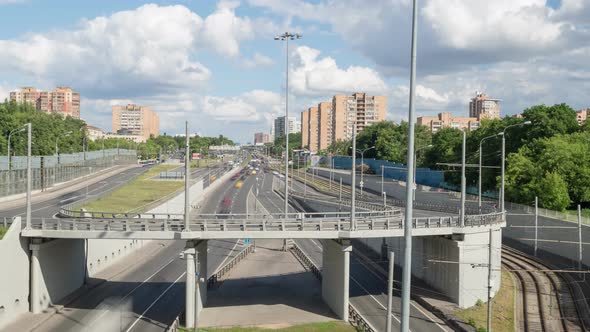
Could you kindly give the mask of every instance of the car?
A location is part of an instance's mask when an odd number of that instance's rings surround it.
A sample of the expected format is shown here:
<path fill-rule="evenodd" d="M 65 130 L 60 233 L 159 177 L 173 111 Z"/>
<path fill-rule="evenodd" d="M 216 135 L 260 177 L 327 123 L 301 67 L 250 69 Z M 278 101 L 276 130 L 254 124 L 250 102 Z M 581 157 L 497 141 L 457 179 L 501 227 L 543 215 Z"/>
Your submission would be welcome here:
<path fill-rule="evenodd" d="M 256 175 L 257 174 L 256 170 L 252 170 L 251 175 Z"/>
<path fill-rule="evenodd" d="M 272 174 L 274 175 L 278 175 L 280 174 L 276 171 L 273 171 Z"/>
<path fill-rule="evenodd" d="M 241 188 L 243 184 L 243 183 L 242 181 L 238 181 L 237 183 L 236 181 L 235 188 Z"/>

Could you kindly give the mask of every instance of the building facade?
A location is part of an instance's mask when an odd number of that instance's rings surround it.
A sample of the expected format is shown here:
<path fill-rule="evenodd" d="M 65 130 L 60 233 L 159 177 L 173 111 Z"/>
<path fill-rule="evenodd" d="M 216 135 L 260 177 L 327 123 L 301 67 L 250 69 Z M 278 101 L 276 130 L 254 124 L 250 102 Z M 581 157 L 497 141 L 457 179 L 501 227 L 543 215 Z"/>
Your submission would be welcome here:
<path fill-rule="evenodd" d="M 473 117 L 453 117 L 452 113 L 446 112 L 442 112 L 444 113 L 439 113 L 437 117 L 423 116 L 417 118 L 417 125 L 423 125 L 429 127 L 432 132 L 436 132 L 443 128 L 453 128 L 463 130 L 471 131 L 479 128 L 479 122 L 477 118 Z"/>
<path fill-rule="evenodd" d="M 588 109 L 583 109 L 576 112 L 576 118 L 579 125 L 580 125 L 584 124 L 587 120 L 588 116 L 588 114 L 590 111 L 590 109 L 586 108 Z"/>
<path fill-rule="evenodd" d="M 318 105 L 318 139 L 317 150 L 325 150 L 331 145 L 332 141 L 332 102 L 320 102 Z"/>
<path fill-rule="evenodd" d="M 482 119 L 500 119 L 500 100 L 491 98 L 485 94 L 478 91 L 473 99 L 472 98 L 469 104 L 469 117 L 476 118 L 479 122 Z"/>
<path fill-rule="evenodd" d="M 309 125 L 308 123 L 309 131 L 309 150 L 314 152 L 318 150 L 319 140 L 319 115 L 318 108 L 319 107 L 316 106 L 308 108 L 309 118 Z"/>
<path fill-rule="evenodd" d="M 89 139 L 93 141 L 97 139 L 101 139 L 105 137 L 105 135 L 104 131 L 100 128 L 91 125 L 87 125 L 85 126 L 86 134 Z"/>
<path fill-rule="evenodd" d="M 259 132 L 254 134 L 254 143 L 255 145 L 259 145 L 269 143 L 269 134 L 263 132 Z"/>
<path fill-rule="evenodd" d="M 275 138 L 279 137 L 284 135 L 285 129 L 285 118 L 286 117 L 282 116 L 281 117 L 277 117 L 274 121 L 274 134 Z M 297 133 L 301 132 L 301 122 L 294 117 L 289 117 L 288 120 L 288 133 L 291 134 Z"/>
<path fill-rule="evenodd" d="M 364 93 L 355 93 L 351 96 L 345 95 L 335 95 L 332 100 L 332 143 L 341 140 L 348 140 L 352 138 L 353 123 L 356 122 L 357 126 L 357 133 L 361 132 L 365 127 L 386 119 L 386 96 L 368 96 Z"/>
<path fill-rule="evenodd" d="M 58 87 L 53 91 L 39 91 L 32 87 L 24 87 L 19 90 L 10 92 L 10 100 L 20 103 L 28 103 L 32 105 L 38 110 L 48 113 L 54 113 L 79 119 L 80 117 L 80 94 L 67 87 Z"/>
<path fill-rule="evenodd" d="M 153 111 L 148 107 L 132 104 L 126 105 L 116 105 L 112 107 L 112 129 L 114 133 L 118 134 L 136 136 L 140 136 L 147 140 L 152 136 L 157 137 L 159 134 L 159 117 L 156 112 Z"/>
<path fill-rule="evenodd" d="M 301 144 L 302 148 L 307 149 L 309 149 L 309 111 L 307 110 L 301 113 L 302 142 Z"/>

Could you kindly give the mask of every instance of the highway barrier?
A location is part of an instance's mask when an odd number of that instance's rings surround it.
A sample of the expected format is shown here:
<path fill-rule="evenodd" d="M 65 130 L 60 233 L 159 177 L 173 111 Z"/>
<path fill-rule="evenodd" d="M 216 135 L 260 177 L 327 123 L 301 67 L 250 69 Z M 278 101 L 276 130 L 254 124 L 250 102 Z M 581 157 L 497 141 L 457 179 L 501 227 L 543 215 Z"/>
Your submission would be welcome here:
<path fill-rule="evenodd" d="M 207 283 L 207 288 L 209 289 L 214 287 L 218 285 L 222 282 L 222 278 L 228 273 L 240 262 L 247 257 L 250 253 L 254 252 L 254 246 L 249 245 L 241 251 L 229 261 L 217 270 L 212 276 L 208 278 Z"/>

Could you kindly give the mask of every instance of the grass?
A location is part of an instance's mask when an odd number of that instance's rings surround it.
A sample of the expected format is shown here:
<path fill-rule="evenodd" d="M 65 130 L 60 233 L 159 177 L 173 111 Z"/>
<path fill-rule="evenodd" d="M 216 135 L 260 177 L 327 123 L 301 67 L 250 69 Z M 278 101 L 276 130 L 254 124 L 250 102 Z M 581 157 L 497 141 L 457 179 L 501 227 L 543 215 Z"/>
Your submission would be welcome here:
<path fill-rule="evenodd" d="M 273 330 L 283 332 L 348 332 L 357 331 L 354 327 L 347 323 L 338 321 L 334 321 L 332 322 L 310 323 L 309 324 L 297 325 L 278 329 L 255 327 L 242 327 L 220 328 L 199 328 L 199 331 L 206 332 L 267 332 Z M 187 332 L 192 330 L 181 327 L 179 331 Z"/>
<path fill-rule="evenodd" d="M 590 217 L 590 209 L 582 209 L 581 211 L 581 215 L 584 217 Z M 565 213 L 571 215 L 577 216 L 577 209 L 573 209 L 575 210 L 566 210 Z"/>
<path fill-rule="evenodd" d="M 163 171 L 169 171 L 179 166 L 176 165 L 157 165 L 135 179 L 119 188 L 106 196 L 77 208 L 78 209 L 83 208 L 89 211 L 106 212 L 128 212 L 145 206 L 161 198 L 171 194 L 182 187 L 183 187 L 184 181 L 173 180 L 169 181 L 151 179 Z"/>
<path fill-rule="evenodd" d="M 0 241 L 8 231 L 9 227 L 5 227 L 2 225 L 0 225 Z"/>
<path fill-rule="evenodd" d="M 492 301 L 492 330 L 497 331 L 510 331 L 514 330 L 514 284 L 509 272 L 503 269 L 502 272 L 502 281 L 501 288 Z M 487 303 L 478 302 L 474 307 L 455 312 L 457 316 L 462 318 L 477 329 L 479 331 L 486 331 L 487 311 Z"/>
<path fill-rule="evenodd" d="M 193 169 L 202 168 L 206 167 L 210 165 L 216 165 L 220 161 L 216 159 L 199 159 L 197 160 L 191 160 L 191 168 Z"/>

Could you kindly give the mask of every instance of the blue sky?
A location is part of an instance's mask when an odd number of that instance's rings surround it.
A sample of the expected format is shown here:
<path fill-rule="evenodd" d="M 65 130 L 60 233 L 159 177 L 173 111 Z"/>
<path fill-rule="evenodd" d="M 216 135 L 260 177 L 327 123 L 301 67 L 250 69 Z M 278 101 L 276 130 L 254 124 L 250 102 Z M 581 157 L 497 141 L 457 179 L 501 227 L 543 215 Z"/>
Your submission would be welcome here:
<path fill-rule="evenodd" d="M 184 119 L 190 121 L 192 131 L 207 135 L 223 134 L 241 142 L 251 141 L 254 131 L 269 131 L 272 118 L 283 112 L 285 91 L 285 45 L 271 38 L 287 30 L 303 33 L 304 38 L 290 45 L 290 110 L 296 115 L 306 108 L 335 94 L 361 91 L 388 96 L 388 118 L 399 122 L 407 114 L 410 15 L 411 9 L 407 0 L 373 0 L 370 6 L 363 0 L 323 1 L 279 0 L 213 1 L 66 1 L 0 0 L 0 98 L 6 97 L 9 91 L 25 85 L 51 90 L 55 85 L 69 85 L 82 94 L 82 119 L 110 131 L 110 107 L 114 104 L 133 102 L 150 106 L 160 114 L 162 132 L 180 133 Z M 492 2 L 481 0 L 420 0 L 418 59 L 418 115 L 433 115 L 444 110 L 465 116 L 469 99 L 477 89 L 504 100 L 503 114 L 514 114 L 533 104 L 567 102 L 575 108 L 587 107 L 590 76 L 586 62 L 590 54 L 587 18 L 590 14 L 590 0 L 500 0 Z"/>

